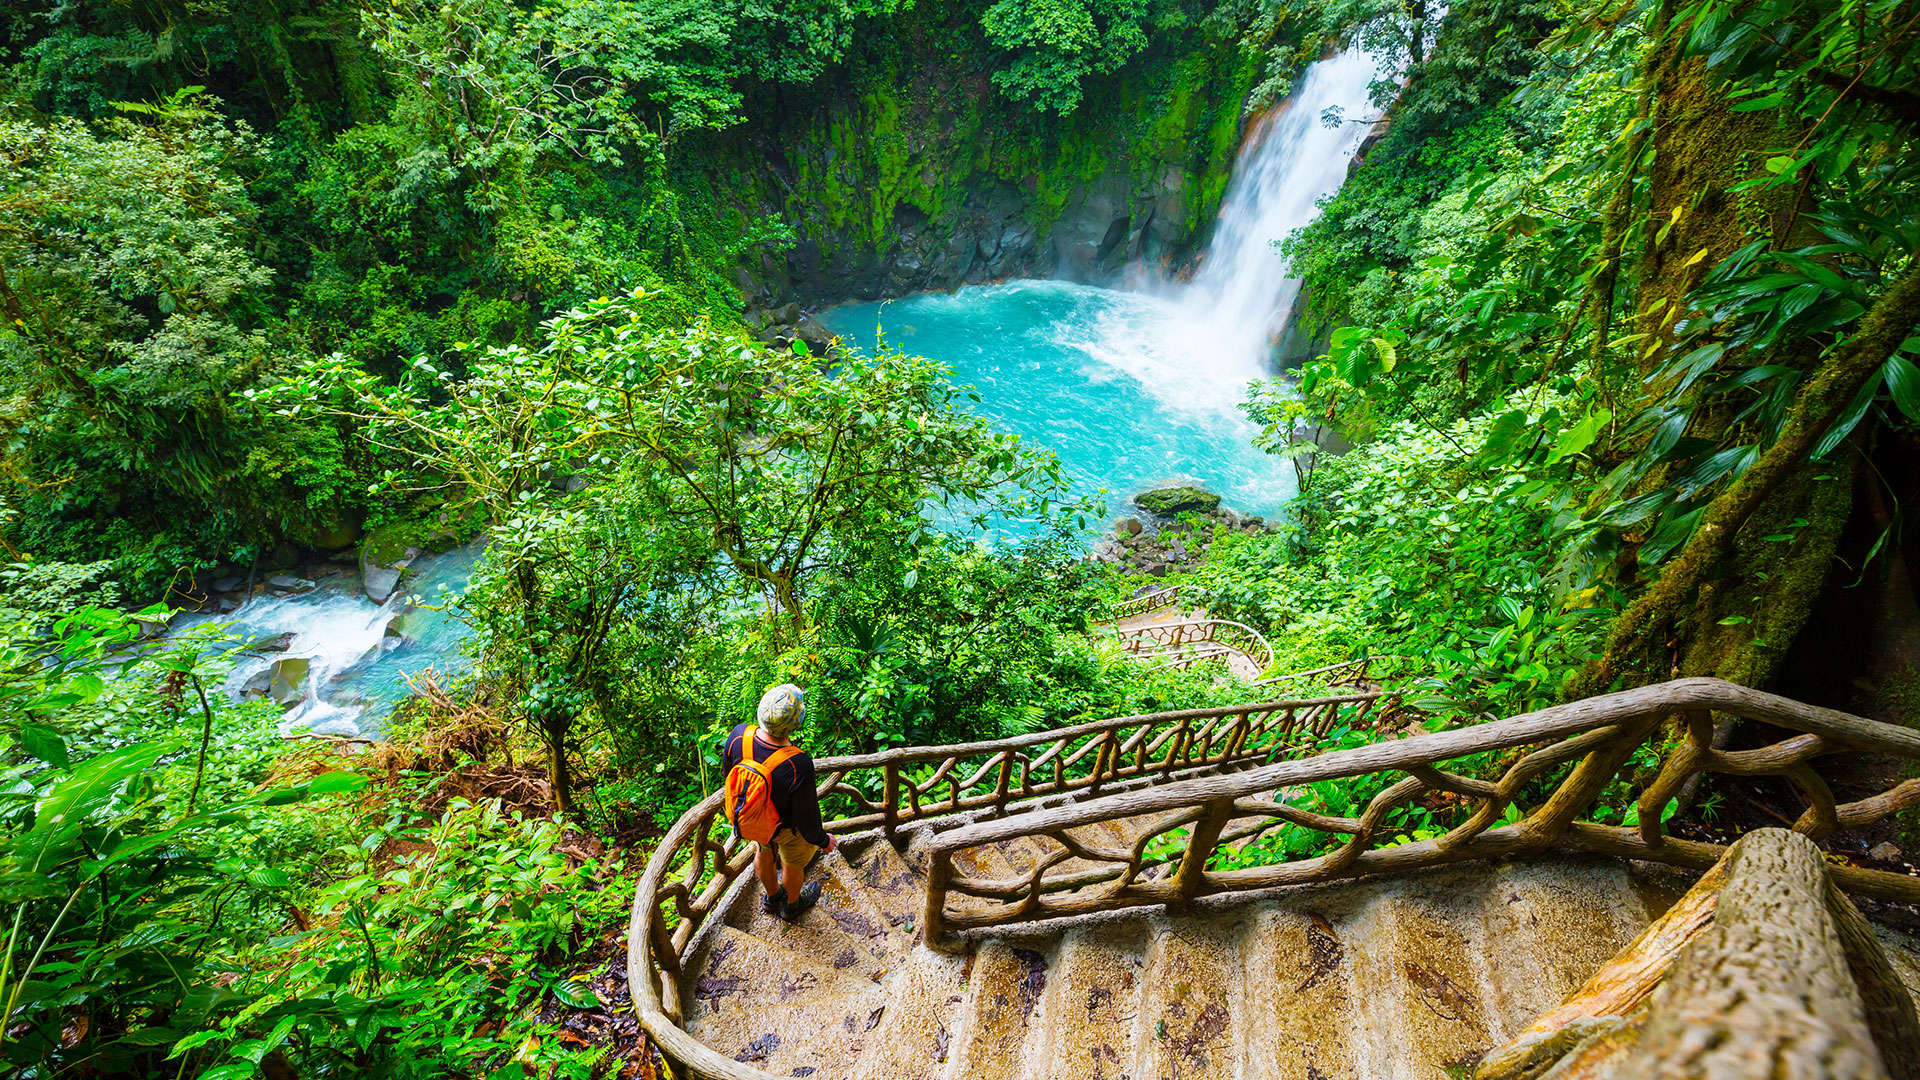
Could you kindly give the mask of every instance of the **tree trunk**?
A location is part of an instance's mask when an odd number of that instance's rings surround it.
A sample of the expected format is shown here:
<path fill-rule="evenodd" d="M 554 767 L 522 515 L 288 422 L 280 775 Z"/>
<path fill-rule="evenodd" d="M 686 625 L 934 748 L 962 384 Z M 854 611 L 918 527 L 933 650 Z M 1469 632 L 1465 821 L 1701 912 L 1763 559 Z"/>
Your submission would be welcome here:
<path fill-rule="evenodd" d="M 567 736 L 572 717 L 546 713 L 539 718 L 537 724 L 548 759 L 548 777 L 556 814 L 570 815 L 574 812 L 573 785 L 566 754 Z M 515 566 L 513 579 L 519 596 L 522 635 L 529 653 L 533 657 L 536 679 L 542 668 L 545 649 L 539 644 L 537 611 L 540 598 L 539 572 L 532 563 L 524 560 Z"/>

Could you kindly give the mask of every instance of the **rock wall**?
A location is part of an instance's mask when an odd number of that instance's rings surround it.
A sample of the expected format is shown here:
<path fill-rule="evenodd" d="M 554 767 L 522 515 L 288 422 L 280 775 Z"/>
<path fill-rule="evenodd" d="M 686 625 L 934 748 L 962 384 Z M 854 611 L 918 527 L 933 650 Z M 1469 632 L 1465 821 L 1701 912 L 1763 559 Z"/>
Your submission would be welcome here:
<path fill-rule="evenodd" d="M 1234 44 L 1188 45 L 1139 58 L 1119 75 L 1090 85 L 1082 106 L 1067 118 L 1041 116 L 1003 100 L 981 76 L 924 58 L 903 57 L 897 70 L 869 74 L 843 92 L 748 111 L 768 119 L 724 134 L 716 158 L 732 159 L 707 181 L 751 194 L 750 215 L 776 215 L 792 227 L 796 241 L 786 252 L 766 252 L 743 264 L 739 281 L 751 313 L 796 302 L 808 307 L 848 299 L 873 299 L 1026 275 L 1109 281 L 1135 260 L 1177 265 L 1203 244 L 1237 156 L 1243 104 L 1255 76 L 1256 60 Z"/>

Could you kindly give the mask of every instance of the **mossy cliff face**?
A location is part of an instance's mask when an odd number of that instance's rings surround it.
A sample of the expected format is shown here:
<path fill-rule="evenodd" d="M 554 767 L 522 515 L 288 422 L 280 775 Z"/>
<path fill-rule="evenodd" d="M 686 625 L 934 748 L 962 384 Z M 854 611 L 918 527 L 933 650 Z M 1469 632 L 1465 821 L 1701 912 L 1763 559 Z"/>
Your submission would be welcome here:
<path fill-rule="evenodd" d="M 715 184 L 733 184 L 757 203 L 752 212 L 777 215 L 793 228 L 798 242 L 788 251 L 755 256 L 743 269 L 740 282 L 749 305 L 879 298 L 1018 276 L 1046 276 L 1088 281 L 1110 280 L 1132 261 L 1177 263 L 1201 243 L 1228 182 L 1240 138 L 1242 109 L 1257 66 L 1243 50 L 1224 43 L 1142 56 L 1116 76 L 1090 84 L 1082 106 L 1068 117 L 1043 116 L 1004 100 L 963 59 L 901 58 L 896 68 L 859 75 L 841 93 L 782 103 L 749 128 L 726 132 L 714 158 L 736 162 L 715 172 Z"/>

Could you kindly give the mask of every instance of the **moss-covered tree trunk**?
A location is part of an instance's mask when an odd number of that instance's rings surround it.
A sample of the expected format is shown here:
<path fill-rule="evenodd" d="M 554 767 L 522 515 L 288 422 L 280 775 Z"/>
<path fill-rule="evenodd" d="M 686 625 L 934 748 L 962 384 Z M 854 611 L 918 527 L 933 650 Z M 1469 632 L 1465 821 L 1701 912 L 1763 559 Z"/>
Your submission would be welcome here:
<path fill-rule="evenodd" d="M 1603 655 L 1568 682 L 1568 697 L 1601 693 L 1622 677 L 1660 678 L 1670 673 L 1738 675 L 1747 682 L 1762 681 L 1771 674 L 1774 654 L 1739 649 L 1729 656 L 1702 650 L 1704 636 L 1715 632 L 1700 622 L 1713 608 L 1695 613 L 1727 578 L 1747 577 L 1759 590 L 1752 600 L 1757 605 L 1792 605 L 1799 615 L 1781 621 L 1774 634 L 1797 632 L 1831 557 L 1839 525 L 1823 522 L 1817 532 L 1809 518 L 1809 539 L 1796 557 L 1809 563 L 1784 581 L 1770 581 L 1732 560 L 1742 543 L 1770 542 L 1765 535 L 1742 537 L 1768 500 L 1802 482 L 1844 489 L 1833 499 L 1845 499 L 1847 483 L 1816 471 L 1835 467 L 1807 461 L 1809 453 L 1855 395 L 1920 321 L 1920 265 L 1912 265 L 1876 300 L 1856 334 L 1823 363 L 1802 388 L 1779 436 L 1753 466 L 1710 503 L 1692 537 L 1659 577 L 1617 618 Z M 1706 671 L 1672 664 L 1675 656 L 1717 665 Z"/>
<path fill-rule="evenodd" d="M 1811 611 L 1851 510 L 1853 458 L 1843 451 L 1820 463 L 1807 460 L 1813 444 L 1900 338 L 1898 328 L 1905 306 L 1896 286 L 1875 333 L 1864 330 L 1854 344 L 1823 360 L 1817 343 L 1798 342 L 1782 352 L 1751 356 L 1751 364 L 1787 364 L 1812 373 L 1776 446 L 1707 509 L 1690 544 L 1615 622 L 1604 656 L 1568 683 L 1569 697 L 1601 692 L 1618 682 L 1643 682 L 1683 675 L 1711 675 L 1753 685 L 1768 682 Z M 1757 239 L 1779 249 L 1805 243 L 1804 188 L 1795 186 L 1739 187 L 1761 175 L 1767 155 L 1799 139 L 1786 112 L 1775 110 L 1732 111 L 1723 83 L 1702 57 L 1685 55 L 1690 21 L 1671 22 L 1674 6 L 1667 3 L 1654 23 L 1658 41 L 1643 74 L 1652 109 L 1645 213 L 1629 314 L 1639 369 L 1650 376 L 1669 358 L 1679 322 L 1701 316 L 1688 308 L 1688 297 L 1715 264 Z M 1725 443 L 1751 441 L 1761 433 L 1734 432 L 1735 405 L 1706 408 L 1692 418 L 1686 434 Z M 1657 470 L 1648 483 L 1665 481 Z"/>

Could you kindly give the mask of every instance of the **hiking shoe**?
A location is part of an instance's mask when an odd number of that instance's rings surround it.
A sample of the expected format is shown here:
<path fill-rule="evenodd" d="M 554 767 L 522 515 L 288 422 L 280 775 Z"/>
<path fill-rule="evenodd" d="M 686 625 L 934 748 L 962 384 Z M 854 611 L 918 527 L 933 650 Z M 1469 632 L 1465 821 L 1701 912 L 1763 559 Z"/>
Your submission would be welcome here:
<path fill-rule="evenodd" d="M 774 917 L 783 917 L 784 901 L 784 893 L 778 893 L 763 897 L 760 905 L 763 912 Z"/>
<path fill-rule="evenodd" d="M 784 904 L 780 916 L 788 922 L 796 921 L 816 904 L 822 892 L 822 882 L 813 880 L 804 885 L 798 898 Z"/>

